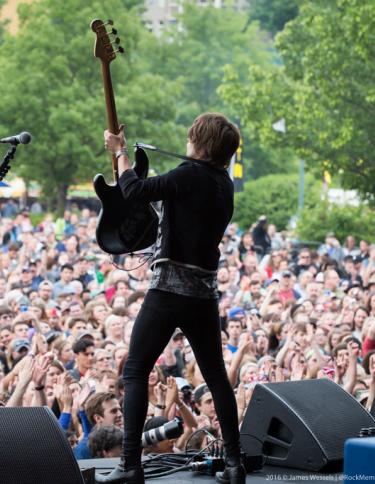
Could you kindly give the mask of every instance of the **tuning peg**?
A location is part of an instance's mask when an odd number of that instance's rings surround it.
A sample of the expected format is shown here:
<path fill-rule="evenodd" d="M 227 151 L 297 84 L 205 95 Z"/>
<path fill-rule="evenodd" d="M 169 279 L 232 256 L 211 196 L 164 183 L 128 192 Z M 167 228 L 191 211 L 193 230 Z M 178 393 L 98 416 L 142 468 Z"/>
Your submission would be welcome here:
<path fill-rule="evenodd" d="M 109 20 L 105 23 L 102 24 L 104 25 L 113 25 L 114 23 L 112 19 L 107 19 Z"/>
<path fill-rule="evenodd" d="M 117 29 L 113 28 L 112 27 L 111 32 L 108 33 L 110 34 L 117 35 Z"/>
<path fill-rule="evenodd" d="M 123 53 L 124 53 L 124 50 L 120 45 L 117 50 L 113 51 L 116 53 L 116 52 Z"/>
<path fill-rule="evenodd" d="M 118 37 L 111 42 L 109 43 L 114 44 L 120 44 L 120 38 Z"/>

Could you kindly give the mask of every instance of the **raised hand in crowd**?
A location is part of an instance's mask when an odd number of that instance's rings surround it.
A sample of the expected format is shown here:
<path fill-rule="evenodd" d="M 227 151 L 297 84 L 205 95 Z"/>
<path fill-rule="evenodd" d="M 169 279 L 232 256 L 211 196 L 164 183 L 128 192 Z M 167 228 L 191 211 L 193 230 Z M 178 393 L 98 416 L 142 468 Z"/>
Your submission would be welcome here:
<path fill-rule="evenodd" d="M 346 372 L 346 379 L 345 383 L 343 387 L 348 393 L 352 393 L 357 379 L 357 367 L 360 350 L 359 346 L 357 342 L 352 340 L 347 343 L 348 359 L 348 364 Z"/>
<path fill-rule="evenodd" d="M 18 374 L 18 380 L 13 392 L 6 405 L 8 407 L 17 407 L 22 406 L 23 402 L 23 398 L 28 386 L 32 380 L 36 362 L 34 355 L 27 355 L 23 360 L 23 364 L 20 366 Z"/>
<path fill-rule="evenodd" d="M 47 373 L 49 369 L 54 358 L 53 353 L 46 353 L 35 356 L 35 365 L 34 370 L 32 376 L 32 380 L 34 384 L 34 394 L 32 402 L 32 406 L 42 406 L 47 405 L 47 401 L 45 391 L 45 384 Z"/>
<path fill-rule="evenodd" d="M 63 412 L 70 413 L 72 412 L 73 402 L 73 394 L 72 390 L 69 385 L 71 385 L 69 381 L 65 380 L 62 386 L 62 390 L 60 394 L 61 411 Z"/>
<path fill-rule="evenodd" d="M 291 364 L 291 373 L 290 380 L 302 380 L 305 374 L 306 370 L 306 366 L 301 361 L 301 356 L 300 352 L 296 351 L 292 359 Z"/>
<path fill-rule="evenodd" d="M 160 381 L 155 385 L 154 390 L 154 394 L 156 398 L 156 400 L 155 411 L 154 416 L 165 416 L 166 412 L 166 401 L 167 387 Z"/>
<path fill-rule="evenodd" d="M 247 332 L 241 335 L 240 340 L 239 346 L 237 350 L 234 354 L 231 360 L 230 366 L 228 370 L 228 377 L 230 382 L 233 387 L 237 384 L 238 376 L 239 369 L 244 359 L 245 355 L 248 355 L 255 359 L 256 352 L 254 338 L 251 333 Z"/>

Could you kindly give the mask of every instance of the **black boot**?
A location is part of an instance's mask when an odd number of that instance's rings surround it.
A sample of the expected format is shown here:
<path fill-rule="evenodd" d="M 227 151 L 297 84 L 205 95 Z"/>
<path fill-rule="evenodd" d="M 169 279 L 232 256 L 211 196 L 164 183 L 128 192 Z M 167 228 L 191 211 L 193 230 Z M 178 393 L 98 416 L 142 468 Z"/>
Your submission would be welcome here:
<path fill-rule="evenodd" d="M 144 474 L 142 466 L 126 469 L 121 462 L 110 474 L 106 475 L 95 473 L 95 483 L 121 484 L 144 484 L 145 482 Z"/>
<path fill-rule="evenodd" d="M 246 472 L 245 468 L 240 459 L 234 459 L 226 458 L 226 465 L 224 471 L 216 473 L 216 481 L 222 484 L 246 484 Z"/>

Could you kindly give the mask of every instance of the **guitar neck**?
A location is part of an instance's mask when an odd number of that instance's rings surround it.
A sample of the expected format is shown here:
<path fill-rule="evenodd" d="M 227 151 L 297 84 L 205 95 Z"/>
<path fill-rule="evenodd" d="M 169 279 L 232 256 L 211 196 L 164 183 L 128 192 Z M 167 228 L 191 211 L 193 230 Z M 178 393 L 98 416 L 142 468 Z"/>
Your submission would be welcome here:
<path fill-rule="evenodd" d="M 105 97 L 106 109 L 108 124 L 108 128 L 111 133 L 118 134 L 119 132 L 119 127 L 118 122 L 114 95 L 111 77 L 109 63 L 102 62 L 102 70 L 104 91 Z M 118 169 L 117 160 L 114 154 L 112 156 L 112 164 L 114 181 L 117 182 L 118 180 Z"/>

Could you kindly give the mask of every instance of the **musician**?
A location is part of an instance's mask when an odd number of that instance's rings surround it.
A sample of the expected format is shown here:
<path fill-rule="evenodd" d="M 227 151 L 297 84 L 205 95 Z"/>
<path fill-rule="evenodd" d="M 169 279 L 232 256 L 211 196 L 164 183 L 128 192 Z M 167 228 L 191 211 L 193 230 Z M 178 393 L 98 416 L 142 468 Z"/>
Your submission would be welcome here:
<path fill-rule="evenodd" d="M 217 482 L 236 484 L 245 483 L 245 469 L 241 463 L 237 409 L 234 394 L 228 379 L 222 355 L 221 335 L 217 301 L 218 295 L 216 277 L 220 252 L 218 247 L 233 212 L 233 184 L 226 170 L 239 144 L 239 131 L 226 117 L 217 113 L 206 113 L 197 117 L 188 132 L 187 154 L 192 160 L 186 161 L 164 175 L 141 180 L 131 167 L 122 125 L 118 136 L 105 131 L 104 136 L 106 149 L 118 158 L 119 184 L 125 201 L 162 202 L 150 287 L 136 320 L 131 338 L 128 358 L 124 370 L 125 397 L 124 402 L 124 439 L 122 463 L 108 477 L 97 476 L 97 482 L 140 484 L 145 482 L 141 466 L 141 436 L 148 406 L 148 375 L 178 326 L 188 338 L 202 373 L 213 397 L 225 444 L 226 464 L 224 472 L 216 473 Z"/>

